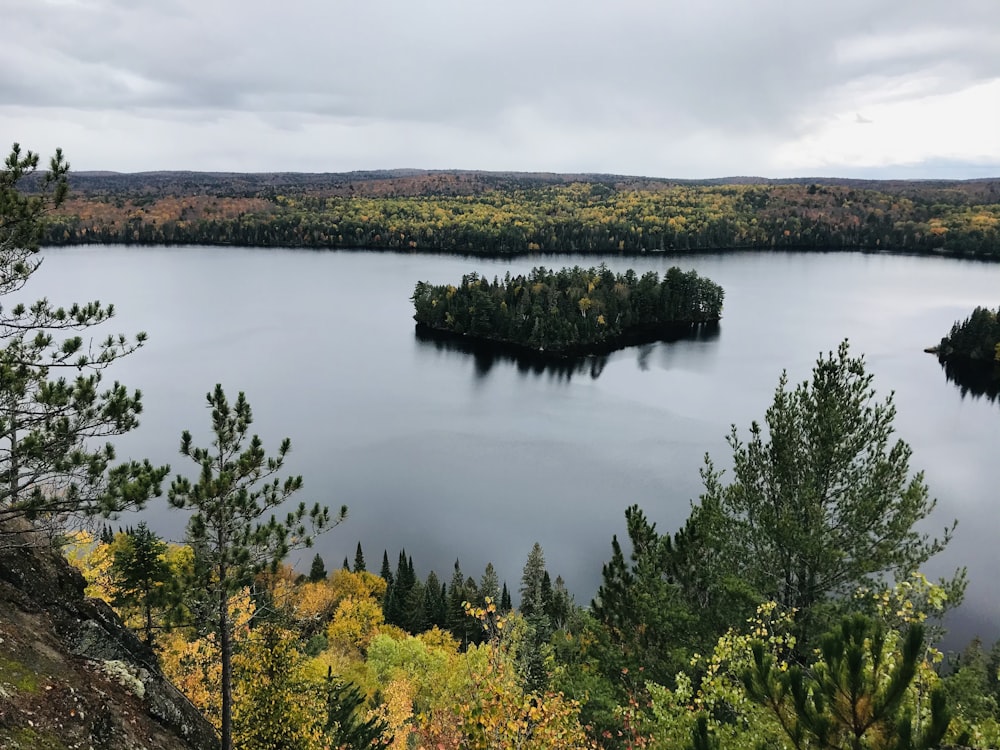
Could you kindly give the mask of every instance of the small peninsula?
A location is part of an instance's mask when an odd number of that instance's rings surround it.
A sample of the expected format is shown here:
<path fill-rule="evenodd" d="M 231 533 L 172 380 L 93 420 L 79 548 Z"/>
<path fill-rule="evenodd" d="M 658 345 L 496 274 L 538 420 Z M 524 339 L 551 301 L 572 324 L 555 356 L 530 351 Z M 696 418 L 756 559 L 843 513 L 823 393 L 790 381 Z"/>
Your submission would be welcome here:
<path fill-rule="evenodd" d="M 720 319 L 724 294 L 722 287 L 692 271 L 685 272 L 673 266 L 661 278 L 653 271 L 638 276 L 632 269 L 618 275 L 602 264 L 596 268 L 566 268 L 556 271 L 537 266 L 529 274 L 490 280 L 475 273 L 464 274 L 458 286 L 417 282 L 412 298 L 418 327 L 563 356 L 603 353 L 630 345 L 654 341 L 698 325 L 714 323 Z"/>
<path fill-rule="evenodd" d="M 1000 308 L 993 310 L 983 307 L 976 307 L 969 317 L 962 321 L 956 321 L 948 334 L 941 339 L 940 344 L 927 350 L 937 355 L 947 378 L 962 390 L 963 395 L 970 393 L 975 396 L 984 396 L 995 402 L 1000 396 Z"/>
<path fill-rule="evenodd" d="M 961 360 L 983 364 L 1000 363 L 1000 307 L 996 311 L 983 307 L 976 307 L 970 316 L 963 321 L 954 323 L 948 335 L 944 336 L 936 349 L 930 350 L 938 355 L 940 360 L 947 361 Z"/>

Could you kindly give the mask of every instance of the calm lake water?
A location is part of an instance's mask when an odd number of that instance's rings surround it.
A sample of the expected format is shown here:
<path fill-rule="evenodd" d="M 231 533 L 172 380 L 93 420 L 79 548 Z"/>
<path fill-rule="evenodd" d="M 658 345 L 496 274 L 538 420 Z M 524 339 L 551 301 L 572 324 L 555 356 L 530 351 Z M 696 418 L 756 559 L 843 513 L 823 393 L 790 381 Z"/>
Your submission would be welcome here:
<path fill-rule="evenodd" d="M 828 253 L 761 253 L 605 259 L 613 270 L 695 269 L 725 287 L 724 317 L 716 335 L 629 349 L 570 367 L 539 367 L 505 357 L 491 358 L 416 337 L 409 298 L 416 281 L 454 282 L 471 270 L 489 276 L 525 272 L 533 266 L 594 265 L 598 258 L 542 255 L 505 262 L 445 256 L 265 249 L 88 247 L 52 250 L 27 291 L 59 303 L 95 299 L 116 304 L 117 316 L 107 331 L 148 331 L 149 344 L 106 374 L 144 392 L 142 427 L 119 442 L 121 457 L 147 457 L 193 477 L 196 471 L 176 453 L 182 429 L 190 429 L 202 446 L 209 441 L 205 393 L 221 382 L 233 399 L 243 389 L 255 412 L 255 427 L 270 449 L 290 435 L 294 447 L 287 467 L 306 479 L 302 499 L 350 507 L 349 521 L 317 541 L 328 568 L 334 568 L 362 542 L 369 569 L 378 570 L 384 548 L 394 566 L 400 547 L 412 556 L 419 576 L 433 569 L 447 581 L 457 557 L 465 574 L 479 577 L 490 560 L 514 592 L 532 542 L 542 543 L 551 574 L 563 576 L 581 604 L 594 595 L 613 534 L 624 536 L 624 508 L 637 502 L 664 532 L 677 530 L 700 491 L 699 468 L 707 451 L 722 468 L 730 462 L 724 437 L 733 423 L 745 434 L 751 420 L 763 418 L 783 368 L 794 382 L 806 379 L 817 356 L 848 338 L 855 353 L 864 353 L 880 396 L 895 392 L 898 434 L 913 446 L 912 470 L 922 470 L 938 505 L 924 529 L 932 535 L 959 518 L 955 541 L 924 571 L 936 577 L 967 565 L 971 582 L 965 604 L 951 622 L 953 646 L 978 633 L 991 640 L 1000 634 L 1000 460 L 1000 404 L 960 393 L 925 349 L 977 305 L 996 306 L 1000 266 L 938 258 Z M 180 540 L 186 520 L 161 500 L 146 513 L 158 532 Z"/>

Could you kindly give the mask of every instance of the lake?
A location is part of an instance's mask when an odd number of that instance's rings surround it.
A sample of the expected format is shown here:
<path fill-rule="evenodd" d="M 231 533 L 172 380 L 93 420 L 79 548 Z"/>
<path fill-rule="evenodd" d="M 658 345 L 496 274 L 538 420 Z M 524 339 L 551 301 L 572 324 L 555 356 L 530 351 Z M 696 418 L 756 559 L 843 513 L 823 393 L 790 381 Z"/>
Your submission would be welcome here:
<path fill-rule="evenodd" d="M 190 428 L 198 445 L 209 443 L 205 393 L 221 382 L 233 399 L 243 389 L 255 411 L 255 429 L 272 451 L 285 435 L 293 439 L 288 469 L 305 477 L 302 499 L 351 508 L 347 523 L 318 539 L 317 548 L 332 569 L 361 542 L 369 569 L 378 571 L 384 549 L 393 565 L 404 547 L 421 577 L 433 568 L 446 581 L 457 557 L 465 574 L 478 578 L 490 560 L 514 593 L 532 543 L 541 543 L 552 578 L 561 574 L 581 605 L 594 595 L 613 535 L 625 536 L 623 510 L 637 502 L 665 533 L 681 526 L 700 490 L 699 468 L 706 452 L 723 468 L 730 463 L 725 438 L 732 423 L 745 435 L 752 419 L 762 420 L 783 368 L 794 383 L 806 379 L 817 356 L 849 338 L 854 353 L 864 353 L 880 397 L 895 392 L 897 434 L 913 447 L 912 470 L 922 470 L 938 507 L 923 529 L 934 535 L 958 517 L 955 541 L 924 570 L 935 578 L 967 565 L 971 579 L 965 604 L 951 622 L 949 645 L 958 647 L 977 632 L 989 641 L 1000 635 L 1000 524 L 998 520 L 1000 404 L 964 394 L 947 379 L 936 358 L 923 352 L 977 305 L 996 307 L 1000 266 L 952 259 L 844 253 L 743 253 L 605 258 L 614 271 L 692 269 L 722 285 L 726 293 L 722 322 L 715 334 L 633 348 L 569 366 L 546 367 L 508 357 L 492 357 L 415 335 L 410 298 L 415 282 L 454 283 L 471 270 L 489 277 L 528 271 L 532 266 L 595 265 L 600 259 L 581 256 L 538 256 L 506 260 L 388 253 L 234 248 L 108 246 L 52 249 L 26 291 L 62 303 L 98 299 L 116 304 L 117 317 L 101 331 L 149 332 L 149 344 L 105 373 L 144 393 L 142 426 L 118 442 L 120 457 L 147 458 L 194 477 L 196 468 L 177 453 L 181 431 Z M 145 513 L 154 529 L 171 538 L 182 538 L 185 519 L 159 499 Z"/>

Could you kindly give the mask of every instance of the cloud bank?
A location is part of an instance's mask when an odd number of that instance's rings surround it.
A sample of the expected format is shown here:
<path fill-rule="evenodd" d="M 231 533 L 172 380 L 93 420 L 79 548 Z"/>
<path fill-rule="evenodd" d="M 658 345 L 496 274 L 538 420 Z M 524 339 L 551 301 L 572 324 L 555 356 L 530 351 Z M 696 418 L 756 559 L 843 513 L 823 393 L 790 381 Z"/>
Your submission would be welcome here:
<path fill-rule="evenodd" d="M 403 167 L 622 173 L 670 177 L 710 177 L 722 175 L 964 177 L 1000 175 L 1000 5 L 993 0 L 924 1 L 848 0 L 790 4 L 773 0 L 704 0 L 700 3 L 568 0 L 485 2 L 462 0 L 285 1 L 227 0 L 11 0 L 3 12 L 6 42 L 0 49 L 0 139 L 46 152 L 61 144 L 76 169 L 150 170 L 154 169 L 338 171 Z"/>

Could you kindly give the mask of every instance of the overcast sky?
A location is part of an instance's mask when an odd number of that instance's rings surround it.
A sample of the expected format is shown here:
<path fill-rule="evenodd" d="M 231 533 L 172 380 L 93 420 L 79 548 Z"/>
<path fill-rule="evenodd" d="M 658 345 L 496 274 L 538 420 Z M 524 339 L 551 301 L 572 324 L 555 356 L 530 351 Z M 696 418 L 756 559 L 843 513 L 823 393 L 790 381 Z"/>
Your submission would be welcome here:
<path fill-rule="evenodd" d="M 75 170 L 339 171 L 404 167 L 611 173 L 670 177 L 761 176 L 966 177 L 1000 176 L 1000 0 L 352 0 L 4 0 L 0 5 L 0 146 L 16 141 L 44 154 L 61 145 Z"/>

